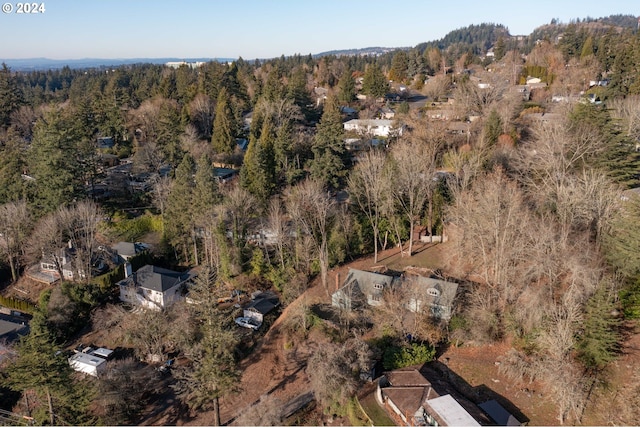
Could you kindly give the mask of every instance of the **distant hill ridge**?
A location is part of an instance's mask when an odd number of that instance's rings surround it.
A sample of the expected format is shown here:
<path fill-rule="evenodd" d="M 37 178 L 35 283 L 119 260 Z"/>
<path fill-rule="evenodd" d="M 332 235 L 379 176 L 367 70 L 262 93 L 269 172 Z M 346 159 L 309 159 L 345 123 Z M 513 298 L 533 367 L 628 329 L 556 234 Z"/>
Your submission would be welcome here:
<path fill-rule="evenodd" d="M 453 47 L 459 53 L 470 51 L 475 54 L 480 54 L 487 51 L 501 38 L 508 39 L 513 38 L 507 27 L 501 24 L 487 23 L 471 25 L 450 31 L 441 39 L 420 43 L 413 47 L 371 47 L 334 50 L 323 52 L 313 55 L 314 57 L 331 56 L 350 56 L 357 55 L 380 56 L 388 54 L 398 50 L 407 50 L 416 49 L 421 52 L 433 47 L 443 50 Z M 45 58 L 13 59 L 0 59 L 0 63 L 5 62 L 12 70 L 19 71 L 58 69 L 67 66 L 71 68 L 100 68 L 142 63 L 160 64 L 183 61 L 188 62 L 205 62 L 212 61 L 227 62 L 234 61 L 238 58 L 139 58 L 109 59 L 93 58 L 58 60 Z M 564 32 L 567 27 L 574 26 L 586 29 L 588 31 L 602 31 L 612 27 L 618 30 L 634 30 L 638 28 L 638 17 L 631 15 L 618 14 L 599 18 L 577 18 L 565 24 L 553 18 L 549 24 L 543 24 L 533 30 L 531 34 L 522 36 L 528 40 L 528 44 L 532 45 L 537 39 L 552 38 Z"/>
<path fill-rule="evenodd" d="M 115 67 L 123 65 L 138 64 L 142 63 L 161 64 L 169 62 L 207 62 L 212 61 L 227 62 L 237 60 L 234 58 L 179 58 L 169 57 L 167 58 L 128 58 L 110 59 L 98 58 L 64 59 L 34 58 L 22 59 L 0 59 L 0 63 L 6 63 L 12 70 L 19 71 L 58 69 L 67 66 L 74 69 L 81 68 L 100 68 Z"/>

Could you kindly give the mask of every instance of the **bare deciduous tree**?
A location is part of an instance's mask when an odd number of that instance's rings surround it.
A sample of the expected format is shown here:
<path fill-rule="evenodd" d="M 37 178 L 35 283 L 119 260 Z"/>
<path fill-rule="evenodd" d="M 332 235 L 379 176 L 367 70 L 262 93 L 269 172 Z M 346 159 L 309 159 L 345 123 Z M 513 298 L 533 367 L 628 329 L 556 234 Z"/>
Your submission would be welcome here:
<path fill-rule="evenodd" d="M 259 401 L 248 408 L 242 411 L 241 415 L 236 419 L 236 424 L 244 426 L 273 426 L 282 425 L 284 420 L 283 407 L 285 402 L 283 402 L 272 394 L 266 394 L 261 396 Z"/>
<path fill-rule="evenodd" d="M 385 156 L 383 152 L 376 150 L 372 150 L 367 152 L 359 158 L 356 166 L 348 178 L 349 194 L 350 199 L 354 201 L 370 222 L 373 233 L 374 253 L 374 263 L 378 263 L 378 252 L 379 232 L 385 200 L 390 194 L 390 181 L 387 173 Z"/>
<path fill-rule="evenodd" d="M 69 241 L 74 251 L 72 264 L 75 268 L 74 277 L 82 278 L 87 282 L 91 280 L 94 260 L 97 249 L 97 239 L 98 225 L 102 219 L 101 210 L 95 202 L 89 201 L 83 201 L 76 203 L 73 207 L 59 209 L 56 214 L 59 218 L 66 233 Z"/>
<path fill-rule="evenodd" d="M 449 213 L 451 221 L 459 232 L 453 243 L 460 261 L 464 264 L 463 269 L 472 276 L 477 276 L 487 288 L 482 294 L 484 303 L 489 312 L 506 313 L 508 306 L 516 301 L 525 284 L 520 279 L 521 270 L 526 267 L 534 237 L 531 228 L 536 226 L 521 191 L 514 182 L 499 169 L 476 183 L 472 189 L 459 195 Z"/>
<path fill-rule="evenodd" d="M 335 216 L 335 202 L 325 190 L 319 181 L 308 179 L 292 188 L 287 199 L 288 211 L 302 233 L 310 237 L 318 257 L 320 267 L 321 281 L 328 295 L 327 273 L 329 265 L 328 240 L 329 234 L 333 225 L 333 220 Z"/>
<path fill-rule="evenodd" d="M 25 251 L 25 243 L 32 225 L 31 218 L 27 208 L 26 202 L 24 201 L 12 202 L 0 205 L 0 253 L 3 253 L 9 264 L 13 282 L 18 279 L 22 256 Z"/>
<path fill-rule="evenodd" d="M 480 82 L 472 80 L 465 81 L 458 84 L 455 91 L 456 107 L 459 111 L 460 115 L 464 117 L 472 115 L 484 116 L 494 109 L 502 99 L 507 90 L 509 84 L 507 80 L 501 76 L 490 74 L 482 74 Z"/>
<path fill-rule="evenodd" d="M 636 151 L 640 142 L 640 96 L 635 95 L 624 98 L 618 98 L 613 100 L 608 105 L 611 109 L 612 116 L 620 121 L 620 125 L 624 133 L 633 139 L 636 143 Z"/>
<path fill-rule="evenodd" d="M 400 141 L 392 147 L 391 154 L 394 163 L 391 178 L 394 184 L 391 189 L 394 198 L 398 206 L 406 217 L 410 226 L 409 233 L 409 241 L 407 253 L 411 257 L 413 247 L 414 227 L 417 222 L 426 202 L 431 201 L 437 181 L 434 180 L 438 155 L 442 144 L 442 139 L 434 138 L 425 131 L 419 128 L 405 139 Z"/>

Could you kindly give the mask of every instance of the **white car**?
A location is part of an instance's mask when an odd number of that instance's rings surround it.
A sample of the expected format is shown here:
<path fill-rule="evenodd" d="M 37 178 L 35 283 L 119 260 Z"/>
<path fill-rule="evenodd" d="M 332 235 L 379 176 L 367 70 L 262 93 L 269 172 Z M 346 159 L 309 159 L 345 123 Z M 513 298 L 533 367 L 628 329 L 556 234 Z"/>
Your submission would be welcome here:
<path fill-rule="evenodd" d="M 235 323 L 242 327 L 249 328 L 255 330 L 257 330 L 261 325 L 261 323 L 250 317 L 239 317 L 235 319 Z"/>

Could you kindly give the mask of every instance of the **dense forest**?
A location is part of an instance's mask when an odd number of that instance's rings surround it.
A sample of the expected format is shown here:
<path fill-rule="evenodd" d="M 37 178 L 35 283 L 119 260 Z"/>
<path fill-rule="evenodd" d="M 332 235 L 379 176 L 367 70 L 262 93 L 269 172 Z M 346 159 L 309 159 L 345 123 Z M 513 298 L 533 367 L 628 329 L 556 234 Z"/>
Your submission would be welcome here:
<path fill-rule="evenodd" d="M 608 367 L 616 358 L 629 324 L 640 315 L 640 200 L 631 189 L 640 186 L 640 39 L 636 17 L 613 16 L 544 25 L 528 36 L 514 37 L 502 25 L 482 24 L 455 30 L 440 40 L 378 55 L 297 55 L 257 61 L 210 62 L 198 67 L 141 64 L 108 68 L 15 72 L 3 65 L 0 73 L 0 252 L 6 286 L 22 279 L 28 267 L 72 242 L 77 257 L 73 269 L 81 279 L 48 287 L 36 301 L 5 298 L 1 302 L 32 313 L 31 333 L 0 355 L 0 410 L 23 410 L 24 401 L 37 424 L 136 424 L 145 404 L 158 393 L 158 378 L 140 367 L 155 356 L 179 355 L 188 361 L 176 371 L 174 387 L 186 413 L 219 409 L 218 399 L 234 392 L 240 360 L 252 350 L 242 346 L 216 300 L 232 289 L 272 289 L 287 306 L 318 279 L 329 296 L 329 269 L 398 245 L 405 257 L 412 257 L 416 231 L 443 239 L 447 260 L 439 274 L 465 283 L 463 300 L 449 323 L 422 318 L 409 323 L 392 315 L 393 303 L 410 295 L 390 294 L 388 307 L 340 314 L 329 345 L 307 362 L 317 401 L 328 414 L 345 414 L 368 356 L 401 353 L 405 366 L 432 358 L 436 347 L 455 341 L 510 344 L 513 348 L 499 369 L 514 381 L 540 381 L 555 403 L 558 423 L 581 423 L 586 409 L 606 388 Z M 137 241 L 152 233 L 160 236 L 153 254 L 137 262 L 136 269 L 148 262 L 182 271 L 197 266 L 200 272 L 189 293 L 199 303 L 155 312 L 130 312 L 119 307 L 116 284 L 124 269 L 92 277 L 101 248 L 121 240 Z M 96 380 L 76 377 L 59 351 L 75 341 L 86 325 L 120 328 L 130 356 L 116 361 L 108 376 Z M 385 138 L 345 131 L 346 109 L 353 109 L 359 119 L 374 119 L 392 109 L 394 131 Z M 317 319 L 308 306 L 287 329 L 301 340 Z M 640 413 L 637 406 L 618 411 L 617 424 L 638 424 Z M 222 168 L 239 172 L 229 183 L 215 174 Z M 52 255 L 61 278 L 63 261 Z M 356 151 L 344 140 L 360 140 Z M 128 164 L 126 175 L 113 169 Z M 278 417 L 260 423 L 282 423 Z"/>

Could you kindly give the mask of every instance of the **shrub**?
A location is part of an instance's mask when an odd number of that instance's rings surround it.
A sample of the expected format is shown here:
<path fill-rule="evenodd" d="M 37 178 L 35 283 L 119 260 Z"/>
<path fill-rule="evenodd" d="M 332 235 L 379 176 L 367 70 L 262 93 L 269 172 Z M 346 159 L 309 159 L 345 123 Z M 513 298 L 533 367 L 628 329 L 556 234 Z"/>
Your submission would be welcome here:
<path fill-rule="evenodd" d="M 5 307 L 26 313 L 33 314 L 35 307 L 33 304 L 27 301 L 19 299 L 7 297 L 0 295 L 0 305 Z"/>
<path fill-rule="evenodd" d="M 391 370 L 419 364 L 423 364 L 434 359 L 436 351 L 434 347 L 427 343 L 413 343 L 409 345 L 399 346 L 390 346 L 385 349 L 383 355 L 383 366 L 385 370 Z"/>

